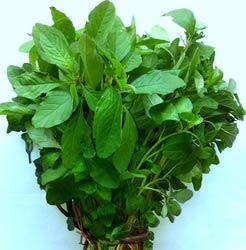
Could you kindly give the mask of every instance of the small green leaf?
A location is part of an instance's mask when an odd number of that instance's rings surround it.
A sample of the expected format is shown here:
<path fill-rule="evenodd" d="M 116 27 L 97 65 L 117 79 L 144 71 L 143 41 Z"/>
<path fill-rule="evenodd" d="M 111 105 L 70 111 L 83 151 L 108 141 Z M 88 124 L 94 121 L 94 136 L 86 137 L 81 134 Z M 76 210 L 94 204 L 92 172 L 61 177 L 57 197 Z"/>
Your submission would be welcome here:
<path fill-rule="evenodd" d="M 121 139 L 122 107 L 122 102 L 120 94 L 112 87 L 108 87 L 98 102 L 94 118 L 94 131 L 93 131 L 96 144 L 96 149 L 98 156 L 102 158 L 106 158 L 116 151 L 116 149 L 120 147 Z"/>
<path fill-rule="evenodd" d="M 191 112 L 185 112 L 183 113 L 182 113 L 179 115 L 182 120 L 188 123 L 190 128 L 197 125 L 201 124 L 203 122 L 203 118 L 199 115 L 195 114 Z"/>
<path fill-rule="evenodd" d="M 162 218 L 165 218 L 167 216 L 168 212 L 168 208 L 166 204 L 163 204 L 162 208 L 161 213 Z"/>
<path fill-rule="evenodd" d="M 163 103 L 163 100 L 159 95 L 155 94 L 150 94 L 148 95 L 143 95 L 143 98 L 142 98 L 145 111 L 146 115 L 151 118 L 151 116 L 149 112 L 151 108 L 161 103 Z"/>
<path fill-rule="evenodd" d="M 39 128 L 49 128 L 62 123 L 68 119 L 71 115 L 73 110 L 73 100 L 69 90 L 68 91 L 64 89 L 65 90 L 55 90 L 51 91 L 37 109 L 35 114 L 32 120 L 34 127 Z"/>
<path fill-rule="evenodd" d="M 35 45 L 38 53 L 43 60 L 51 64 L 54 64 L 64 71 L 70 73 L 74 73 L 74 62 L 75 64 L 74 58 L 72 52 L 69 47 L 68 43 L 64 35 L 58 30 L 52 27 L 46 25 L 40 24 L 36 24 L 33 29 L 32 33 Z"/>
<path fill-rule="evenodd" d="M 156 215 L 155 215 L 151 212 L 149 212 L 145 214 L 146 219 L 148 223 L 149 227 L 156 227 L 158 226 L 160 222 Z"/>
<path fill-rule="evenodd" d="M 178 9 L 169 12 L 163 15 L 166 16 L 170 16 L 172 17 L 174 22 L 185 29 L 189 34 L 189 35 L 193 35 L 195 31 L 196 21 L 194 15 L 190 10 L 186 9 Z"/>
<path fill-rule="evenodd" d="M 168 211 L 172 214 L 176 216 L 179 216 L 181 213 L 181 207 L 176 201 L 172 200 L 170 202 L 169 200 L 168 207 Z"/>
<path fill-rule="evenodd" d="M 193 194 L 193 192 L 191 190 L 187 189 L 182 189 L 182 190 L 174 192 L 174 197 L 177 201 L 181 203 L 185 203 L 187 201 L 192 198 Z"/>
<path fill-rule="evenodd" d="M 158 70 L 153 70 L 143 75 L 138 78 L 133 82 L 132 81 L 132 86 L 134 87 L 136 95 L 137 94 L 159 94 L 166 95 L 170 93 L 172 93 L 177 89 L 185 86 L 185 82 L 180 78 L 167 72 Z"/>
<path fill-rule="evenodd" d="M 168 41 L 170 41 L 167 31 L 162 27 L 158 25 L 156 25 L 151 29 L 150 36 L 151 37 L 155 39 L 159 39 L 162 40 L 170 42 Z"/>

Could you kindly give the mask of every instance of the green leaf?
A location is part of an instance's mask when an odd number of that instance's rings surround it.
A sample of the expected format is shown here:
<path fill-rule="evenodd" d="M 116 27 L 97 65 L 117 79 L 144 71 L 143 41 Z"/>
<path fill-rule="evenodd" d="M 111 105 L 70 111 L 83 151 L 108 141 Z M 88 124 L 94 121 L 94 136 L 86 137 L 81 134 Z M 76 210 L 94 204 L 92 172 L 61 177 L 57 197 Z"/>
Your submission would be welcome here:
<path fill-rule="evenodd" d="M 136 79 L 132 84 L 133 87 L 134 85 L 135 93 L 138 94 L 157 94 L 168 95 L 166 94 L 172 93 L 177 89 L 185 86 L 185 82 L 180 78 L 167 72 L 158 70 L 153 70 L 143 75 Z"/>
<path fill-rule="evenodd" d="M 64 35 L 68 41 L 70 43 L 74 41 L 76 32 L 72 22 L 64 13 L 58 10 L 54 7 L 50 7 L 51 12 L 54 23 L 53 27 L 61 31 Z"/>
<path fill-rule="evenodd" d="M 100 185 L 98 185 L 96 193 L 100 198 L 106 201 L 111 201 L 112 194 L 112 190 L 104 187 Z"/>
<path fill-rule="evenodd" d="M 22 140 L 23 139 L 25 143 L 26 152 L 28 156 L 28 159 L 30 164 L 32 163 L 31 154 L 33 150 L 33 142 L 32 140 L 27 133 L 23 133 L 21 136 Z"/>
<path fill-rule="evenodd" d="M 116 15 L 114 24 L 112 28 L 112 31 L 109 33 L 107 41 L 107 45 L 109 49 L 117 60 L 120 61 L 128 54 L 131 49 L 131 38 L 126 29 L 126 28 L 119 17 L 117 16 Z"/>
<path fill-rule="evenodd" d="M 99 184 L 103 187 L 105 188 L 114 189 L 118 187 L 120 183 L 119 176 L 119 175 L 115 169 L 114 171 L 114 168 L 108 161 L 100 159 L 92 160 L 93 159 L 88 159 L 87 161 L 90 173 L 89 171 L 89 173 L 91 177 L 95 182 Z"/>
<path fill-rule="evenodd" d="M 74 191 L 74 185 L 73 187 L 74 182 L 73 176 L 69 175 L 61 179 L 60 180 L 49 183 L 46 186 L 46 197 L 48 204 L 53 205 L 59 205 L 64 203 L 72 198 Z"/>
<path fill-rule="evenodd" d="M 46 25 L 40 24 L 36 24 L 33 29 L 33 34 L 32 32 L 33 37 L 36 47 L 38 53 L 43 60 L 51 64 L 55 64 L 56 65 L 65 72 L 70 73 L 74 72 L 74 62 L 75 64 L 74 58 L 72 52 L 69 47 L 68 43 L 64 35 L 58 30 L 52 27 Z"/>
<path fill-rule="evenodd" d="M 204 93 L 208 92 L 207 91 L 205 87 L 204 86 L 204 79 L 202 75 L 197 71 L 195 71 L 194 78 L 196 88 L 197 92 L 197 94 L 201 97 L 205 96 L 204 95 Z"/>
<path fill-rule="evenodd" d="M 59 87 L 63 85 L 65 85 L 65 83 L 58 80 L 53 80 L 38 74 L 34 73 L 25 73 L 21 75 L 16 77 L 15 91 L 18 95 L 29 99 L 34 100 L 43 94 L 46 94 L 52 90 Z"/>
<path fill-rule="evenodd" d="M 61 148 L 61 147 L 56 140 L 55 141 L 54 135 L 51 129 L 35 128 L 30 124 L 32 123 L 26 123 L 25 126 L 28 134 L 35 145 L 40 148 Z"/>
<path fill-rule="evenodd" d="M 18 114 L 22 115 L 23 114 L 32 115 L 34 112 L 34 110 L 26 105 L 20 103 L 12 102 L 5 102 L 0 104 L 0 115 L 13 115 Z"/>
<path fill-rule="evenodd" d="M 227 147 L 232 147 L 233 144 L 239 131 L 236 124 L 234 123 L 229 124 L 231 123 L 225 124 L 227 123 L 223 124 L 218 133 L 216 137 L 219 137 Z"/>
<path fill-rule="evenodd" d="M 187 189 L 182 189 L 182 190 L 174 192 L 174 194 L 173 194 L 175 199 L 179 202 L 181 203 L 185 203 L 187 201 L 192 198 L 193 194 L 193 192 L 191 190 Z"/>
<path fill-rule="evenodd" d="M 172 200 L 170 202 L 169 200 L 168 207 L 168 211 L 172 214 L 176 216 L 179 216 L 181 213 L 181 207 L 176 201 Z"/>
<path fill-rule="evenodd" d="M 167 31 L 162 27 L 158 25 L 155 25 L 151 30 L 150 34 L 150 38 L 151 36 L 152 38 L 166 41 L 170 41 Z"/>
<path fill-rule="evenodd" d="M 87 88 L 83 86 L 83 93 L 87 103 L 90 109 L 94 112 L 96 111 L 97 104 L 101 97 L 103 93 L 103 90 L 99 91 L 96 91 L 90 90 Z"/>
<path fill-rule="evenodd" d="M 135 122 L 130 113 L 126 109 L 126 116 L 125 121 L 122 132 L 122 137 L 120 146 L 116 151 L 113 156 L 112 161 L 115 167 L 118 171 L 120 173 L 121 173 L 126 170 L 131 160 L 135 147 L 136 143 L 138 139 L 138 131 Z"/>
<path fill-rule="evenodd" d="M 151 116 L 149 112 L 151 108 L 161 103 L 163 103 L 163 100 L 159 95 L 155 94 L 150 94 L 148 95 L 143 95 L 143 98 L 142 98 L 145 111 L 146 115 L 151 118 Z"/>
<path fill-rule="evenodd" d="M 78 42 L 78 46 L 83 63 L 84 68 L 84 72 L 86 80 L 86 85 L 92 89 L 96 89 L 98 85 L 101 81 L 103 76 L 103 65 L 102 60 L 97 51 L 96 46 L 93 40 L 86 34 L 82 34 L 79 41 Z"/>
<path fill-rule="evenodd" d="M 179 121 L 179 116 L 175 106 L 171 103 L 162 103 L 152 107 L 149 112 L 152 119 L 158 124 L 160 124 L 165 121 L 171 120 L 175 121 Z"/>
<path fill-rule="evenodd" d="M 69 171 L 62 166 L 57 167 L 59 168 L 53 169 L 48 169 L 43 173 L 41 177 L 41 181 L 42 185 L 45 185 L 51 182 L 59 180 L 63 178 L 68 172 Z"/>
<path fill-rule="evenodd" d="M 68 119 L 71 115 L 73 110 L 73 100 L 69 90 L 63 89 L 65 90 L 57 90 L 51 91 L 37 109 L 35 114 L 32 120 L 34 127 L 39 128 L 49 128 L 57 125 L 62 123 Z"/>
<path fill-rule="evenodd" d="M 189 34 L 189 35 L 193 35 L 195 31 L 196 21 L 194 15 L 190 10 L 186 9 L 182 8 L 184 9 L 179 9 L 171 11 L 163 15 L 166 16 L 170 16 L 172 17 L 174 22 L 185 29 Z"/>
<path fill-rule="evenodd" d="M 132 51 L 134 52 L 128 54 L 124 59 L 122 62 L 122 64 L 124 67 L 126 72 L 129 72 L 137 68 L 141 65 L 142 62 L 142 58 L 140 54 L 139 54 L 137 50 Z"/>
<path fill-rule="evenodd" d="M 79 186 L 79 190 L 81 190 L 85 192 L 85 193 L 90 195 L 96 192 L 97 188 L 97 186 L 96 182 L 95 182 L 91 180 L 84 180 L 80 182 Z"/>
<path fill-rule="evenodd" d="M 203 122 L 203 118 L 199 115 L 197 115 L 191 112 L 185 112 L 183 113 L 182 113 L 179 115 L 181 119 L 188 123 L 190 128 L 197 125 L 201 124 Z"/>
<path fill-rule="evenodd" d="M 86 121 L 83 114 L 83 111 L 79 108 L 68 123 L 64 132 L 62 136 L 62 143 L 61 141 L 62 149 L 62 160 L 65 167 L 66 168 L 72 168 L 76 166 L 81 159 L 82 155 L 82 144 L 86 142 L 88 142 L 87 143 L 91 141 L 90 134 L 91 136 L 91 130 Z"/>
<path fill-rule="evenodd" d="M 145 214 L 146 219 L 148 223 L 149 227 L 156 227 L 158 226 L 160 221 L 159 220 L 156 215 L 155 215 L 151 212 L 149 212 Z"/>
<path fill-rule="evenodd" d="M 196 113 L 198 113 L 204 108 L 217 109 L 218 107 L 218 102 L 211 98 L 207 96 L 205 96 L 200 98 L 199 98 L 195 101 L 193 105 L 194 105 L 194 107 L 193 111 Z"/>
<path fill-rule="evenodd" d="M 101 45 L 106 41 L 108 35 L 111 31 L 113 27 L 115 19 L 115 8 L 113 4 L 109 1 L 104 1 L 98 5 L 89 15 L 89 20 L 86 24 L 85 28 L 90 37 L 94 38 L 96 42 L 97 43 Z"/>
<path fill-rule="evenodd" d="M 174 101 L 174 105 L 176 109 L 178 114 L 185 112 L 192 112 L 193 106 L 193 105 L 190 99 L 186 97 L 183 97 L 179 98 Z"/>
<path fill-rule="evenodd" d="M 113 87 L 108 87 L 98 102 L 94 118 L 94 132 L 93 130 L 96 145 L 96 149 L 98 156 L 102 158 L 106 158 L 113 154 L 119 147 L 121 142 L 121 136 L 122 130 L 121 132 L 122 114 L 122 100 L 120 95 Z"/>
<path fill-rule="evenodd" d="M 190 134 L 179 134 L 181 135 L 177 135 L 173 136 L 166 140 L 166 141 L 163 147 L 163 155 L 172 160 L 181 160 L 187 158 L 191 153 L 192 152 L 191 141 L 192 138 Z"/>
<path fill-rule="evenodd" d="M 19 47 L 19 51 L 25 53 L 29 53 L 33 46 L 34 46 L 34 42 L 35 41 L 31 40 L 27 42 L 26 42 Z"/>
<path fill-rule="evenodd" d="M 167 216 L 168 212 L 168 208 L 166 204 L 163 204 L 162 208 L 161 213 L 162 218 L 165 218 Z"/>

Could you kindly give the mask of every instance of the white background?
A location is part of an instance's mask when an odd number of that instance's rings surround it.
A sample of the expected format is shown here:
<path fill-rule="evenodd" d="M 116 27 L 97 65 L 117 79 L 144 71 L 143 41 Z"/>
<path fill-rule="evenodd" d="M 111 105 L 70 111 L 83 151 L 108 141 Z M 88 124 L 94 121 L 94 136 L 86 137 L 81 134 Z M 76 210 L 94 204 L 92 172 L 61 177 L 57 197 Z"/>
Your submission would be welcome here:
<path fill-rule="evenodd" d="M 221 165 L 212 167 L 211 175 L 205 176 L 202 190 L 196 193 L 191 201 L 183 206 L 182 215 L 177 218 L 173 225 L 164 219 L 156 231 L 154 250 L 246 250 L 246 244 L 246 168 L 245 164 L 246 148 L 246 132 L 245 123 L 239 123 L 240 133 L 232 149 L 226 150 L 221 157 Z M 7 250 L 81 250 L 82 246 L 78 244 L 80 236 L 74 232 L 67 232 L 65 218 L 53 207 L 46 205 L 44 193 L 38 189 L 34 175 L 34 167 L 28 163 L 24 150 L 24 146 L 18 134 L 5 135 L 7 124 L 4 117 L 0 117 L 0 250 Z M 154 24 L 168 25 L 172 31 L 177 27 L 159 16 L 170 10 L 184 7 L 193 10 L 197 18 L 208 24 L 205 41 L 209 44 L 215 46 L 217 51 L 216 60 L 217 64 L 225 73 L 225 78 L 233 77 L 238 83 L 238 92 L 245 107 L 246 105 L 246 84 L 245 77 L 246 73 L 245 26 L 245 0 L 216 0 L 150 0 L 114 0 L 118 13 L 122 17 L 126 24 L 130 24 L 131 16 L 135 16 L 139 33 L 150 30 Z M 91 0 L 72 0 L 68 1 L 50 0 L 35 1 L 27 0 L 18 1 L 10 0 L 6 1 L 0 0 L 0 102 L 9 101 L 14 95 L 6 77 L 6 69 L 9 64 L 20 65 L 26 60 L 26 56 L 18 52 L 18 46 L 29 39 L 27 33 L 31 33 L 32 27 L 36 22 L 52 24 L 48 9 L 52 5 L 65 12 L 74 22 L 76 28 L 82 27 L 90 10 L 101 1 Z"/>

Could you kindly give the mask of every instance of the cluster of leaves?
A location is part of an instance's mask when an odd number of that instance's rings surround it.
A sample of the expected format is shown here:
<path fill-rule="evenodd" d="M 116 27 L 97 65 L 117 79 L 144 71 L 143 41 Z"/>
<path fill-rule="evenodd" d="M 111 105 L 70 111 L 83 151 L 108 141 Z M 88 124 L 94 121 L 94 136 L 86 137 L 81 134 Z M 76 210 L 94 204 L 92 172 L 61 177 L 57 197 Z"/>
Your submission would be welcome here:
<path fill-rule="evenodd" d="M 203 174 L 209 173 L 211 164 L 219 164 L 217 153 L 232 145 L 238 133 L 236 121 L 243 119 L 244 111 L 235 92 L 235 80 L 223 81 L 223 72 L 214 65 L 214 48 L 205 44 L 201 41 L 205 27 L 196 21 L 192 12 L 186 9 L 175 10 L 164 15 L 173 17 L 174 22 L 185 29 L 185 40 L 177 39 L 170 41 L 167 32 L 161 27 L 155 26 L 150 33 L 142 36 L 137 35 L 134 20 L 127 28 L 115 13 L 115 7 L 110 1 L 104 1 L 91 12 L 84 28 L 76 31 L 71 21 L 65 14 L 52 7 L 53 27 L 37 23 L 32 30 L 32 40 L 21 46 L 20 51 L 29 53 L 29 63 L 25 63 L 22 67 L 8 66 L 8 78 L 18 96 L 11 102 L 0 104 L 0 114 L 6 115 L 9 123 L 8 131 L 23 131 L 22 137 L 26 143 L 26 150 L 31 161 L 31 152 L 34 144 L 40 149 L 40 157 L 34 161 L 36 168 L 36 173 L 40 187 L 46 191 L 48 204 L 59 205 L 71 200 L 80 207 L 83 227 L 87 233 L 99 239 L 112 241 L 120 239 L 136 229 L 158 226 L 159 216 L 168 217 L 172 223 L 181 212 L 181 204 L 192 197 L 192 191 L 186 187 L 191 182 L 195 190 L 200 190 Z"/>

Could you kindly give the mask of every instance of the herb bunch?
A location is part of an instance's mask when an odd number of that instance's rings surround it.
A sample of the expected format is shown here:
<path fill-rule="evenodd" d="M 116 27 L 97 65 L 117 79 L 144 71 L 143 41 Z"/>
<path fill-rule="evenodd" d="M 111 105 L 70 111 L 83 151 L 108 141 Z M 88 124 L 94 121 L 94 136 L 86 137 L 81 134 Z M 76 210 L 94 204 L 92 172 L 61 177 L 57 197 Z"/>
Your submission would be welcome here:
<path fill-rule="evenodd" d="M 8 77 L 17 95 L 11 102 L 0 104 L 0 114 L 7 116 L 8 124 L 7 132 L 15 131 L 22 132 L 30 162 L 33 145 L 40 149 L 40 157 L 34 161 L 38 183 L 46 192 L 47 203 L 57 205 L 68 217 L 68 229 L 73 230 L 75 226 L 80 229 L 85 239 L 85 249 L 110 249 L 110 244 L 112 249 L 152 249 L 152 234 L 146 230 L 159 224 L 159 217 L 168 217 L 171 222 L 181 213 L 181 204 L 192 197 L 191 182 L 195 191 L 201 188 L 203 174 L 209 174 L 211 164 L 219 164 L 218 153 L 232 146 L 238 132 L 236 121 L 243 120 L 244 110 L 235 91 L 236 83 L 232 79 L 228 82 L 223 79 L 223 72 L 214 65 L 215 52 L 213 47 L 207 45 L 202 42 L 204 26 L 199 24 L 190 10 L 184 9 L 174 10 L 164 15 L 172 17 L 174 22 L 185 29 L 185 38 L 170 41 L 167 33 L 161 26 L 154 26 L 150 33 L 142 36 L 137 35 L 134 19 L 127 28 L 116 14 L 114 5 L 109 1 L 104 1 L 91 12 L 84 28 L 76 31 L 71 21 L 66 15 L 55 8 L 51 7 L 54 25 L 35 24 L 32 33 L 32 40 L 20 46 L 20 51 L 29 54 L 29 62 L 20 67 L 16 66 L 8 66 Z M 140 245 L 137 240 L 130 240 L 145 234 Z M 67 212 L 60 206 L 67 203 Z"/>

